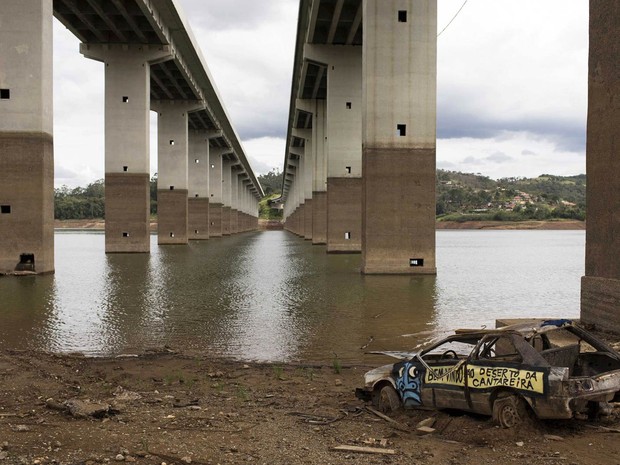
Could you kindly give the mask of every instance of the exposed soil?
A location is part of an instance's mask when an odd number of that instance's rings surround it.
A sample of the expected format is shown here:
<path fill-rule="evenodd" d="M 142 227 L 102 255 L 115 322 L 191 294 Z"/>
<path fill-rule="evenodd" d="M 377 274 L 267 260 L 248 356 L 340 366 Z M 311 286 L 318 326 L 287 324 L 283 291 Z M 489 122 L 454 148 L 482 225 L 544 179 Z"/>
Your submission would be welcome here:
<path fill-rule="evenodd" d="M 600 427 L 620 429 L 620 421 L 617 415 L 598 421 L 534 422 L 518 429 L 506 430 L 498 428 L 487 418 L 432 412 L 399 413 L 392 416 L 400 425 L 390 423 L 369 412 L 353 394 L 367 367 L 307 366 L 252 364 L 162 352 L 122 358 L 86 358 L 78 356 L 6 351 L 0 354 L 0 464 L 94 464 L 125 461 L 141 464 L 322 464 L 561 464 L 620 464 L 620 435 Z M 64 403 L 72 399 L 101 403 L 81 405 L 100 409 L 94 416 L 77 417 L 68 412 Z M 335 451 L 333 446 L 354 445 L 394 451 L 394 455 L 376 455 Z M 415 434 L 417 422 L 435 417 L 434 433 L 424 436 Z"/>
<path fill-rule="evenodd" d="M 516 222 L 502 221 L 469 221 L 465 222 L 445 221 L 438 221 L 436 224 L 436 229 L 459 229 L 512 230 L 586 230 L 586 224 L 584 221 L 572 220 L 539 221 L 532 220 L 530 221 L 520 221 Z"/>

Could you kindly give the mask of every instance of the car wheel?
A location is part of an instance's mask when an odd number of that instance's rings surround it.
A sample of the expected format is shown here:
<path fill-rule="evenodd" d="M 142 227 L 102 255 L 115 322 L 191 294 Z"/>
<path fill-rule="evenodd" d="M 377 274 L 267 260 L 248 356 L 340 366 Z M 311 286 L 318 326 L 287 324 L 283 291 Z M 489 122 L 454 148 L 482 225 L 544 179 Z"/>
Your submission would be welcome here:
<path fill-rule="evenodd" d="M 383 413 L 390 413 L 399 410 L 401 407 L 401 403 L 400 398 L 396 390 L 390 385 L 385 385 L 379 390 L 378 395 L 375 396 L 373 400 L 376 408 Z"/>
<path fill-rule="evenodd" d="M 527 408 L 523 399 L 515 394 L 498 397 L 493 404 L 493 420 L 497 422 L 502 428 L 512 428 L 517 426 L 524 422 L 528 416 Z"/>

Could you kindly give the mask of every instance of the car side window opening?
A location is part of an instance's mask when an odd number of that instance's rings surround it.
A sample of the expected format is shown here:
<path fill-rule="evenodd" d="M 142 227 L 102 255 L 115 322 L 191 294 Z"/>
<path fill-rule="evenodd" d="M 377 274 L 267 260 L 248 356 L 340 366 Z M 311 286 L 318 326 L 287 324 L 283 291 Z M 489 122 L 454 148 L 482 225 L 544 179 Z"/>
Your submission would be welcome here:
<path fill-rule="evenodd" d="M 512 362 L 522 362 L 523 360 L 521 355 L 509 337 L 501 336 L 494 336 L 496 337 L 485 338 L 480 345 L 478 351 L 476 359 L 481 360 L 505 361 Z"/>

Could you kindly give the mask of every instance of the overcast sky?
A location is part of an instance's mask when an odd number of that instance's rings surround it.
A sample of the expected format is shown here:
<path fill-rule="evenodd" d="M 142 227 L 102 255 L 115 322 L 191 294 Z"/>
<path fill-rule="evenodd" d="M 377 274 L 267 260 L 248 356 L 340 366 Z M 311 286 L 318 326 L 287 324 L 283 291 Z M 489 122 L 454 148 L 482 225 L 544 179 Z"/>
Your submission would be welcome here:
<path fill-rule="evenodd" d="M 484 174 L 494 178 L 514 176 L 534 177 L 543 174 L 571 175 L 585 172 L 585 136 L 587 99 L 588 0 L 468 0 L 460 15 L 438 39 L 438 125 L 437 162 L 439 168 Z M 254 169 L 259 174 L 283 166 L 299 0 L 178 0 L 187 15 L 222 98 Z M 56 185 L 85 185 L 104 176 L 103 106 L 104 102 L 103 64 L 83 58 L 78 51 L 80 42 L 56 20 L 54 38 L 54 104 Z M 439 10 L 438 29 L 443 30 L 465 0 L 438 0 Z M 156 119 L 153 115 L 151 141 L 151 172 L 157 172 Z"/>

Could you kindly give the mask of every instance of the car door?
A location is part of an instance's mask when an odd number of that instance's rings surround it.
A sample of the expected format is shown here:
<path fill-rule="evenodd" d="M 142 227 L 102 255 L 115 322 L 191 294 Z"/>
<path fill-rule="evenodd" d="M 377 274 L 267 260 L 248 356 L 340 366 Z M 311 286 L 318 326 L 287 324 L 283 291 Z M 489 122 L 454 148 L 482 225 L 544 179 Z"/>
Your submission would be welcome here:
<path fill-rule="evenodd" d="M 522 365 L 523 361 L 522 356 L 515 346 L 511 334 L 501 335 L 487 335 L 482 339 L 472 354 L 466 370 L 467 384 L 466 394 L 472 411 L 483 414 L 492 414 L 491 396 L 496 389 L 511 390 L 518 388 L 521 376 L 523 376 Z"/>
<path fill-rule="evenodd" d="M 424 381 L 422 388 L 423 396 L 425 392 L 429 398 L 432 394 L 434 407 L 441 409 L 454 409 L 469 410 L 465 389 L 466 385 L 466 367 L 468 363 L 468 359 L 476 344 L 466 341 L 452 340 L 438 346 L 431 351 L 421 355 L 425 365 Z"/>

